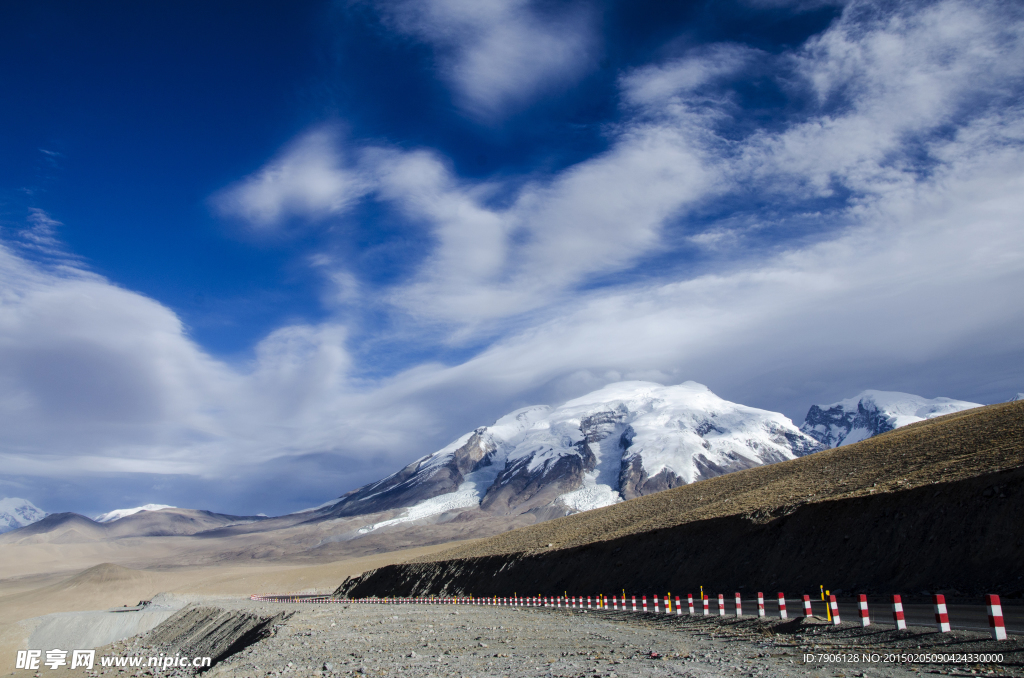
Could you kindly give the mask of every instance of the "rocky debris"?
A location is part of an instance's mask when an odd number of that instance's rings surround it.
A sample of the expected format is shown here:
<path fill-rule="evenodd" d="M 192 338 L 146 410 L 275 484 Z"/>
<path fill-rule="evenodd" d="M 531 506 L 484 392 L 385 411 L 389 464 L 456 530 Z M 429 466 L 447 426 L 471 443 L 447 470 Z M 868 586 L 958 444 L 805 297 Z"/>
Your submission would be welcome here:
<path fill-rule="evenodd" d="M 224 659 L 205 675 L 243 677 L 401 676 L 407 678 L 459 676 L 582 676 L 658 678 L 672 676 L 781 676 L 836 675 L 887 678 L 929 672 L 1023 676 L 1024 645 L 1019 638 L 997 643 L 981 633 L 961 631 L 941 635 L 928 628 L 912 627 L 906 632 L 848 623 L 835 627 L 823 620 L 794 620 L 785 624 L 769 619 L 643 615 L 627 613 L 516 608 L 352 604 L 312 605 L 267 605 L 240 601 L 218 602 L 219 608 L 266 617 L 287 614 L 274 633 Z M 998 663 L 914 664 L 882 659 L 887 652 L 924 654 L 945 653 L 1002 653 L 1003 661 Z M 151 653 L 143 636 L 112 651 Z M 186 676 L 181 670 L 171 669 L 160 676 Z M 116 675 L 117 669 L 100 669 L 97 675 Z M 874 660 L 863 661 L 864 653 L 880 655 Z M 805 654 L 814 654 L 815 661 L 805 662 Z"/>

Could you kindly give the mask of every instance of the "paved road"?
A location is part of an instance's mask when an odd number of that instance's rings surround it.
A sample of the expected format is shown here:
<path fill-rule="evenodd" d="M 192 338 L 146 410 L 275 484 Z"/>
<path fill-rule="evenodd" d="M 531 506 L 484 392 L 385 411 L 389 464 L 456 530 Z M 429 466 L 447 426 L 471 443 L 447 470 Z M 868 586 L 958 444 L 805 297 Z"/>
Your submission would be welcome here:
<path fill-rule="evenodd" d="M 947 603 L 948 615 L 952 628 L 979 631 L 989 631 L 987 609 L 984 604 Z M 935 624 L 934 610 L 931 603 L 903 602 L 904 615 L 908 625 L 927 626 Z M 869 601 L 869 612 L 872 625 L 885 626 L 895 626 L 890 601 L 871 597 Z M 1014 604 L 1008 605 L 1004 602 L 1002 606 L 1005 626 L 1008 633 L 1024 634 L 1024 605 Z M 841 598 L 837 603 L 842 621 L 856 622 L 860 619 L 858 602 Z M 281 596 L 262 596 L 263 600 L 276 600 L 282 602 L 328 602 L 328 597 L 295 595 Z M 803 616 L 803 599 L 786 598 L 788 617 L 792 619 Z M 778 618 L 777 597 L 765 598 L 766 617 Z M 757 600 L 744 598 L 742 602 L 744 615 L 752 616 L 757 613 Z M 826 618 L 826 603 L 819 599 L 811 601 L 813 615 Z M 734 597 L 726 596 L 726 617 L 732 617 L 735 613 Z M 711 616 L 718 616 L 717 594 L 711 596 L 710 611 Z M 702 614 L 699 602 L 695 600 L 697 615 Z M 653 599 L 649 599 L 650 609 L 653 610 Z M 683 598 L 684 614 L 686 613 L 686 602 Z"/>
<path fill-rule="evenodd" d="M 951 627 L 958 629 L 985 631 L 989 629 L 986 605 L 982 604 L 947 603 L 947 609 Z M 909 625 L 935 625 L 934 609 L 930 603 L 913 603 L 903 602 L 905 619 Z M 872 624 L 894 626 L 891 603 L 885 600 L 869 598 L 869 613 Z M 1002 606 L 1005 625 L 1008 633 L 1024 634 L 1024 605 L 1008 605 L 1004 602 Z M 841 619 L 845 621 L 856 621 L 860 619 L 858 602 L 840 599 L 838 603 Z M 787 599 L 787 609 L 791 618 L 795 615 L 802 616 L 803 604 L 802 599 Z M 812 601 L 812 608 L 816 616 L 825 617 L 826 603 L 820 599 Z M 777 616 L 777 605 L 775 599 L 766 601 L 766 614 Z M 756 601 L 744 602 L 745 609 L 750 604 L 750 612 L 756 612 Z"/>

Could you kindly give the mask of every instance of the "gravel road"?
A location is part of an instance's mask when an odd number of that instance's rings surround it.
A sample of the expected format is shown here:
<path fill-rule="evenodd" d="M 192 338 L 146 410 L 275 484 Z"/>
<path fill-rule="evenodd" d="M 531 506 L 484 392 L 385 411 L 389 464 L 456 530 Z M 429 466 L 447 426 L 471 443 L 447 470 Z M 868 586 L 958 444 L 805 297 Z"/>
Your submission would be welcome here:
<path fill-rule="evenodd" d="M 293 614 L 275 627 L 274 633 L 221 662 L 204 675 L 241 677 L 290 676 L 398 676 L 414 678 L 458 676 L 480 678 L 495 676 L 581 677 L 656 676 L 900 676 L 928 673 L 955 675 L 1024 675 L 1024 643 L 1019 636 L 998 644 L 979 632 L 959 631 L 943 635 L 921 626 L 902 633 L 880 625 L 864 629 L 850 622 L 836 628 L 822 620 L 793 619 L 783 625 L 779 620 L 658 616 L 616 612 L 453 606 L 358 604 L 288 604 L 217 600 L 220 608 L 272 616 L 286 611 Z M 885 659 L 887 653 L 1003 653 L 1003 662 L 908 663 Z M 161 648 L 148 648 L 145 635 L 103 649 L 98 654 L 158 654 Z M 832 655 L 843 662 L 805 662 L 805 654 Z M 135 674 L 132 669 L 100 669 L 99 675 Z M 853 655 L 878 654 L 877 661 L 849 662 Z M 153 673 L 162 676 L 186 676 L 172 669 Z"/>

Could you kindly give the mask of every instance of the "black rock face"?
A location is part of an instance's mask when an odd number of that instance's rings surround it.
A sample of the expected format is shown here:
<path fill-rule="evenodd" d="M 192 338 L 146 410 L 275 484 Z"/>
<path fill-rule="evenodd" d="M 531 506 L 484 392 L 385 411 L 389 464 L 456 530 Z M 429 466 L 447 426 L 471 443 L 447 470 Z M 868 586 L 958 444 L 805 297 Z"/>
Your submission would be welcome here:
<path fill-rule="evenodd" d="M 522 513 L 552 503 L 559 495 L 578 489 L 582 484 L 585 473 L 592 469 L 593 454 L 588 454 L 592 464 L 588 467 L 586 453 L 591 452 L 587 448 L 585 453 L 581 450 L 579 454 L 566 454 L 544 464 L 531 472 L 529 468 L 532 457 L 520 459 L 506 466 L 489 489 L 481 502 L 481 509 L 500 514 Z"/>

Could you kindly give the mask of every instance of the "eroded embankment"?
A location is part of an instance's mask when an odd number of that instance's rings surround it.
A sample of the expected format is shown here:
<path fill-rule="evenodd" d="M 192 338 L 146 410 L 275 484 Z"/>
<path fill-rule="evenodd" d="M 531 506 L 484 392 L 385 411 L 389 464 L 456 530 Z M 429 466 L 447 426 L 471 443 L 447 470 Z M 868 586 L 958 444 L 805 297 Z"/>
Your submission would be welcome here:
<path fill-rule="evenodd" d="M 495 595 L 612 592 L 648 593 L 694 589 L 701 585 L 714 590 L 816 590 L 823 581 L 834 589 L 870 593 L 954 590 L 966 595 L 995 592 L 1011 598 L 1024 595 L 1024 529 L 1024 468 L 1015 469 L 895 492 L 804 504 L 773 518 L 738 515 L 715 518 L 550 552 L 498 555 L 433 562 L 390 565 L 346 580 L 335 593 L 341 596 Z"/>
<path fill-rule="evenodd" d="M 230 611 L 215 607 L 198 606 L 184 608 L 161 624 L 142 639 L 146 648 L 158 650 L 168 655 L 179 653 L 191 657 L 210 657 L 213 665 L 272 634 L 275 626 L 285 621 L 290 615 L 285 612 L 270 616 L 252 612 L 235 610 Z"/>

